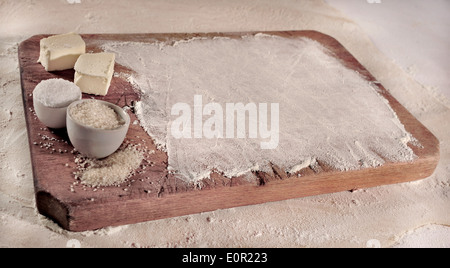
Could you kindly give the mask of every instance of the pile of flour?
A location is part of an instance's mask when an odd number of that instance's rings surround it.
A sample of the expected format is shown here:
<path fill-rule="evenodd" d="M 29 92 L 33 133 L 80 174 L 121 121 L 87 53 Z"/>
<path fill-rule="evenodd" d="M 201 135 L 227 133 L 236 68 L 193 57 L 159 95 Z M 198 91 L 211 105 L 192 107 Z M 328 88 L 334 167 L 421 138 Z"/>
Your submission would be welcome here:
<path fill-rule="evenodd" d="M 356 72 L 345 67 L 318 42 L 305 38 L 290 39 L 262 34 L 235 39 L 227 38 L 197 38 L 169 43 L 110 42 L 104 45 L 104 50 L 116 53 L 117 62 L 135 71 L 137 75 L 131 78 L 133 82 L 142 92 L 141 100 L 137 105 L 137 114 L 141 124 L 159 147 L 167 151 L 170 169 L 186 180 L 194 182 L 209 176 L 213 169 L 228 177 L 239 176 L 253 170 L 269 171 L 270 163 L 282 167 L 289 173 L 293 173 L 305 167 L 317 164 L 317 160 L 341 171 L 380 166 L 387 161 L 411 161 L 416 157 L 407 144 L 414 139 L 404 128 L 387 101 L 363 78 Z M 255 139 L 245 138 L 194 138 L 175 138 L 171 132 L 171 125 L 178 117 L 171 115 L 171 108 L 178 103 L 184 103 L 194 108 L 194 95 L 202 96 L 202 104 L 214 103 L 224 107 L 229 103 L 279 104 L 279 120 L 278 147 L 268 150 L 261 149 L 260 143 L 268 140 L 259 136 Z M 210 116 L 203 116 L 203 122 L 209 120 Z M 249 126 L 247 113 L 246 127 Z M 192 122 L 196 120 L 192 113 Z"/>

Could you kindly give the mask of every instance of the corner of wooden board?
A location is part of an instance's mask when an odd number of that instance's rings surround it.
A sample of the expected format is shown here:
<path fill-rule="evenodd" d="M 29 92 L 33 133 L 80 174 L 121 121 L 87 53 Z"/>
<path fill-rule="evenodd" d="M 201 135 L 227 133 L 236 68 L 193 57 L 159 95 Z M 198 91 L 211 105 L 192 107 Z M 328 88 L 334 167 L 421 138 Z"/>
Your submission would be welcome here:
<path fill-rule="evenodd" d="M 35 194 L 36 201 L 36 205 L 39 212 L 41 214 L 48 217 L 54 221 L 64 229 L 71 231 L 70 225 L 70 221 L 69 212 L 70 209 L 68 205 L 55 198 L 52 194 L 45 191 L 37 191 Z"/>

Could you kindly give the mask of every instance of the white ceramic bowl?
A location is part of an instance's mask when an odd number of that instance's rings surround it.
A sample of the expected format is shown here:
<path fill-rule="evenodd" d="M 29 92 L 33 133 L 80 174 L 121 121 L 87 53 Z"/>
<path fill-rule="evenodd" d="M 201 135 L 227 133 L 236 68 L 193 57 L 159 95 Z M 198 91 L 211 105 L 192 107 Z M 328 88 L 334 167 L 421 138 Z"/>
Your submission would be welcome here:
<path fill-rule="evenodd" d="M 66 125 L 69 138 L 73 146 L 81 153 L 92 158 L 104 158 L 112 154 L 120 147 L 124 140 L 128 131 L 130 123 L 130 117 L 121 107 L 105 101 L 96 100 L 106 105 L 115 110 L 115 112 L 126 122 L 116 129 L 108 130 L 95 128 L 81 124 L 73 119 L 70 114 L 70 109 L 81 102 L 88 101 L 92 101 L 92 99 L 84 99 L 72 103 L 67 109 Z"/>
<path fill-rule="evenodd" d="M 33 104 L 35 112 L 40 121 L 48 127 L 57 129 L 66 127 L 66 111 L 71 102 L 81 100 L 82 94 L 78 86 L 69 81 L 62 79 L 49 79 L 40 82 L 33 92 Z M 58 98 L 52 99 L 56 94 L 63 94 L 66 99 L 56 101 Z M 47 106 L 45 103 L 51 103 L 55 106 Z M 42 97 L 38 98 L 38 93 Z"/>
<path fill-rule="evenodd" d="M 36 113 L 37 116 L 42 123 L 47 126 L 47 127 L 56 129 L 63 128 L 66 126 L 66 117 L 67 107 L 58 108 L 48 107 L 44 105 L 39 101 L 34 99 L 33 101 L 34 109 Z"/>

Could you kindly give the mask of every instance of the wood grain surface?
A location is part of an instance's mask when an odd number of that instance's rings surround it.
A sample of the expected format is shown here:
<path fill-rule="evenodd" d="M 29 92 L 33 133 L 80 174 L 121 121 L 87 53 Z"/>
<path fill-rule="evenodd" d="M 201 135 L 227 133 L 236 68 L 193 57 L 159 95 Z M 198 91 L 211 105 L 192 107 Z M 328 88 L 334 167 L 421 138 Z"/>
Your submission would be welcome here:
<path fill-rule="evenodd" d="M 255 180 L 251 181 L 242 177 L 228 179 L 217 173 L 213 173 L 210 179 L 204 180 L 198 184 L 190 184 L 176 178 L 167 171 L 167 154 L 157 149 L 148 135 L 139 124 L 131 124 L 125 141 L 135 144 L 140 144 L 155 153 L 147 154 L 142 166 L 131 179 L 119 187 L 114 186 L 95 189 L 77 184 L 74 174 L 77 170 L 76 155 L 64 129 L 58 130 L 47 129 L 37 118 L 33 110 L 32 91 L 40 81 L 52 78 L 63 78 L 73 82 L 74 71 L 46 72 L 37 61 L 39 54 L 39 40 L 48 35 L 36 35 L 21 43 L 18 51 L 23 99 L 31 154 L 37 208 L 41 214 L 48 216 L 65 229 L 72 231 L 82 231 L 197 213 L 222 209 L 342 191 L 417 180 L 430 176 L 433 172 L 439 160 L 439 143 L 433 134 L 429 131 L 398 102 L 388 92 L 343 46 L 330 36 L 315 31 L 291 31 L 289 32 L 266 32 L 288 38 L 308 37 L 319 42 L 330 50 L 346 66 L 357 71 L 378 87 L 409 132 L 419 141 L 422 146 L 410 146 L 418 157 L 413 162 L 401 163 L 388 162 L 380 167 L 344 172 L 336 171 L 319 162 L 321 168 L 314 170 L 306 168 L 291 176 L 285 173 L 282 167 L 272 166 L 272 173 L 253 172 Z M 224 36 L 235 38 L 254 33 L 240 33 L 155 34 L 92 34 L 82 35 L 87 45 L 87 52 L 99 52 L 102 42 L 110 40 L 123 40 L 145 42 L 182 40 L 196 36 L 207 37 Z M 139 99 L 139 94 L 121 75 L 113 77 L 108 96 L 95 98 L 130 107 L 131 122 L 137 120 L 133 110 L 133 103 Z M 115 72 L 124 74 L 133 72 L 116 63 Z M 84 93 L 83 98 L 93 97 Z"/>

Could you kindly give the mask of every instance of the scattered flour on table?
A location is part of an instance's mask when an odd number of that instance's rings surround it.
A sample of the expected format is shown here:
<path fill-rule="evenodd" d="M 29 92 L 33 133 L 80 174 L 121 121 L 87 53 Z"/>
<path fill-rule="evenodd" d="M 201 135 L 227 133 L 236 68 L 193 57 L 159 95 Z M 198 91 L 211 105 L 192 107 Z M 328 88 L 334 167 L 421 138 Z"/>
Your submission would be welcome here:
<path fill-rule="evenodd" d="M 187 181 L 193 182 L 209 176 L 212 169 L 221 172 L 227 177 L 239 176 L 253 170 L 269 171 L 271 162 L 293 173 L 320 161 L 341 171 L 380 166 L 387 161 L 411 161 L 416 157 L 407 144 L 415 139 L 405 129 L 388 103 L 370 84 L 355 71 L 347 68 L 319 43 L 306 38 L 291 39 L 260 34 L 235 39 L 218 37 L 209 39 L 197 38 L 175 42 L 142 43 L 138 42 L 111 42 L 103 44 L 103 50 L 116 53 L 118 63 L 135 71 L 133 82 L 142 92 L 141 100 L 136 105 L 137 115 L 141 124 L 158 146 L 168 153 L 169 169 Z M 174 103 L 185 103 L 194 107 L 194 95 L 202 95 L 203 105 L 216 102 L 223 107 L 228 103 L 279 103 L 279 143 L 275 150 L 262 150 L 259 143 L 267 140 L 260 137 L 253 139 L 205 138 L 175 139 L 170 131 L 170 126 L 177 117 L 170 114 Z M 203 121 L 211 116 L 204 116 Z"/>
<path fill-rule="evenodd" d="M 391 247 L 396 248 L 450 248 L 450 226 L 441 225 L 437 224 L 428 224 L 407 232 L 398 238 L 397 242 Z"/>

